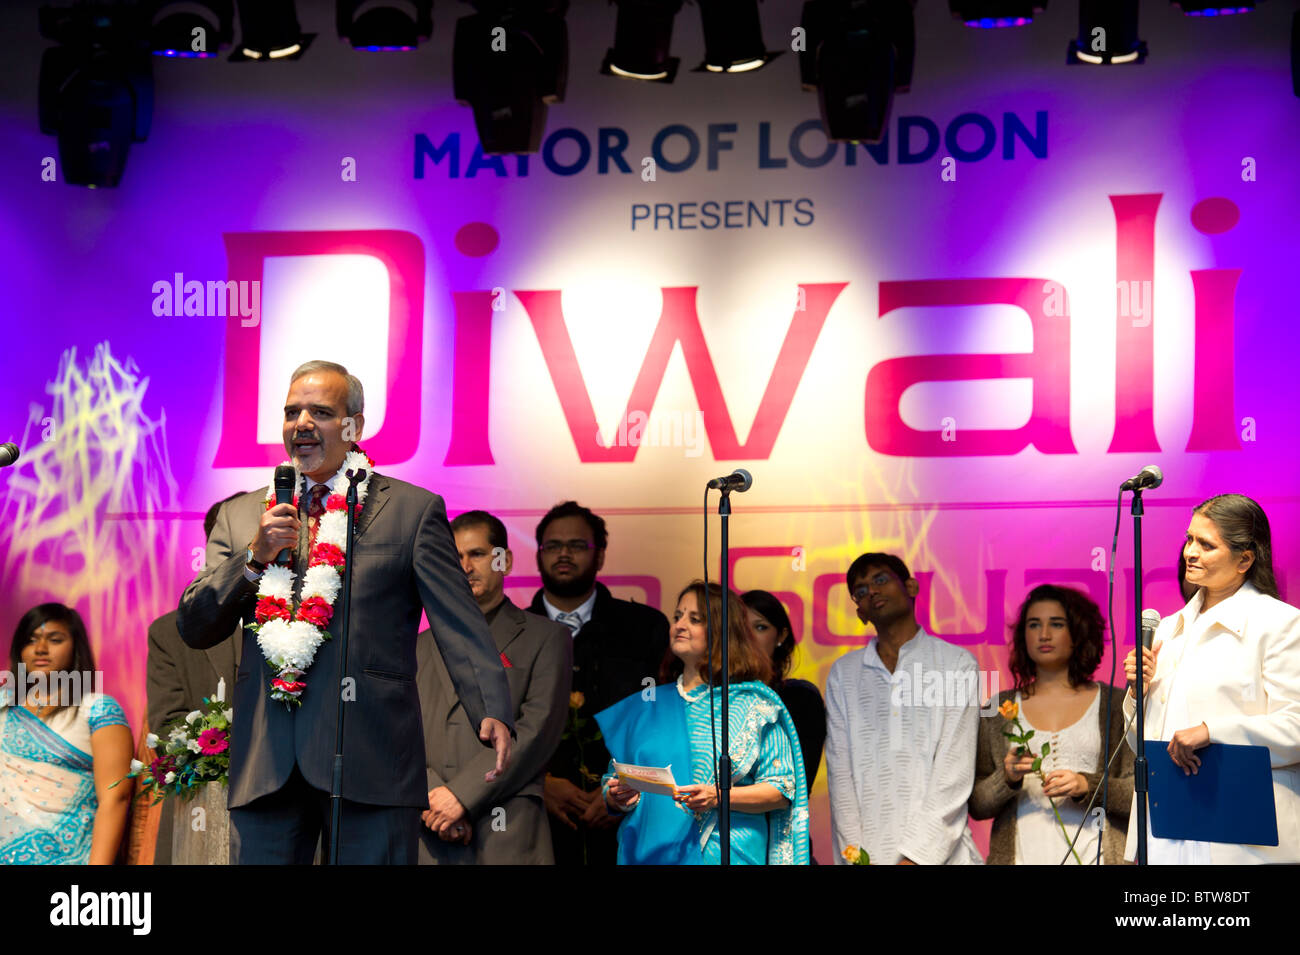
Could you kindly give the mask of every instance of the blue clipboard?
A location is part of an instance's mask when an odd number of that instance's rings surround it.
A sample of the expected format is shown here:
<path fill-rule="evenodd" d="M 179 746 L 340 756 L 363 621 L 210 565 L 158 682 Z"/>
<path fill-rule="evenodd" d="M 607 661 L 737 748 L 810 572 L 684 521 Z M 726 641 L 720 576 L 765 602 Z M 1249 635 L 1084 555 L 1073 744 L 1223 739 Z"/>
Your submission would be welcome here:
<path fill-rule="evenodd" d="M 1188 775 L 1168 757 L 1167 741 L 1147 740 L 1149 797 L 1152 834 L 1160 838 L 1268 846 L 1279 844 L 1269 751 L 1267 747 L 1220 744 L 1211 744 L 1195 751 L 1201 762 L 1198 774 Z"/>

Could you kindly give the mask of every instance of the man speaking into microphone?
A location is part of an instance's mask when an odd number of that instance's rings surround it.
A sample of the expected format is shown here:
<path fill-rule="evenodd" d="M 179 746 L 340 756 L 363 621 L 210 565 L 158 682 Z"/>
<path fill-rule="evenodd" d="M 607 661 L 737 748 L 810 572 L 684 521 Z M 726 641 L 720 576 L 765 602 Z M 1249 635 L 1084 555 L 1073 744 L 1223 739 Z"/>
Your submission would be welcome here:
<path fill-rule="evenodd" d="M 284 408 L 283 438 L 298 478 L 294 503 L 277 503 L 269 488 L 240 496 L 223 505 L 207 545 L 205 569 L 187 588 L 180 602 L 177 626 L 187 645 L 202 650 L 226 640 L 242 619 L 242 656 L 234 690 L 230 754 L 231 857 L 236 864 L 310 864 L 321 834 L 329 845 L 336 714 L 341 695 L 345 708 L 339 862 L 347 864 L 415 864 L 421 811 L 429 808 L 421 718 L 416 683 L 416 634 L 423 609 L 464 710 L 484 743 L 496 749 L 495 778 L 509 762 L 513 729 L 511 698 L 504 668 L 460 566 L 441 498 L 422 488 L 377 474 L 356 443 L 364 428 L 362 383 L 339 364 L 313 360 L 294 370 Z M 338 686 L 343 573 L 351 564 L 352 581 L 346 680 Z M 348 472 L 361 473 L 353 547 L 346 550 Z"/>

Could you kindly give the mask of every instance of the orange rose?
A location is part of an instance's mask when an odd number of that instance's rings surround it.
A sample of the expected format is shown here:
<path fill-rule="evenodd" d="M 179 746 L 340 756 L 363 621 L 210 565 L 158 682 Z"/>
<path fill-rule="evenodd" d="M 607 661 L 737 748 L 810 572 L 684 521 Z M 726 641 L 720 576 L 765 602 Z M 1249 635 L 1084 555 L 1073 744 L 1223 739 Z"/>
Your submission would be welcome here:
<path fill-rule="evenodd" d="M 842 854 L 844 859 L 851 865 L 856 865 L 860 855 L 860 848 L 853 846 L 849 846 L 844 849 Z"/>
<path fill-rule="evenodd" d="M 1000 705 L 998 712 L 1003 718 L 1010 721 L 1015 720 L 1018 716 L 1019 709 L 1017 704 L 1012 700 L 1007 700 Z"/>
<path fill-rule="evenodd" d="M 569 702 L 570 709 L 580 709 L 585 703 L 585 697 L 583 693 L 576 691 L 570 693 Z"/>

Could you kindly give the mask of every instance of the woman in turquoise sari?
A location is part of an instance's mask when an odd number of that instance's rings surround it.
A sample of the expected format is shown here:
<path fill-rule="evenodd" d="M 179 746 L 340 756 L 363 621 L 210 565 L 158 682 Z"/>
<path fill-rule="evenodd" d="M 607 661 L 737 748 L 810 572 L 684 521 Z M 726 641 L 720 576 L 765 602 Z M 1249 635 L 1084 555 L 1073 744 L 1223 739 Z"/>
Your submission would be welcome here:
<path fill-rule="evenodd" d="M 109 788 L 131 770 L 132 736 L 121 708 L 115 700 L 98 692 L 94 659 L 81 616 L 74 610 L 56 602 L 35 606 L 18 622 L 10 652 L 8 678 L 0 689 L 0 864 L 113 864 L 125 831 L 131 786 Z"/>
<path fill-rule="evenodd" d="M 595 715 L 613 759 L 604 780 L 605 803 L 610 813 L 627 813 L 619 829 L 619 864 L 717 864 L 720 859 L 714 743 L 720 751 L 721 661 L 722 588 L 696 580 L 680 593 L 670 632 L 670 647 L 659 685 L 627 698 Z M 808 864 L 808 820 L 805 772 L 797 732 L 780 698 L 767 686 L 771 665 L 749 633 L 745 608 L 737 596 L 728 592 L 729 611 L 730 745 L 733 773 L 731 796 L 731 860 L 733 864 Z M 671 767 L 678 785 L 675 795 L 641 794 L 615 776 L 613 762 L 650 767 Z M 712 660 L 708 651 L 705 600 L 714 633 Z"/>

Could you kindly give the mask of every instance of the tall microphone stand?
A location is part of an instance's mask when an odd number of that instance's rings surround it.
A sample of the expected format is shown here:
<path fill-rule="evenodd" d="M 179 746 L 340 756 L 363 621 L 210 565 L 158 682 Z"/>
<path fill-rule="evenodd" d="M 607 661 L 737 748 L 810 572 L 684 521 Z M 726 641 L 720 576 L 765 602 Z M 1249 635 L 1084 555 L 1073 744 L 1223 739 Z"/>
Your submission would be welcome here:
<path fill-rule="evenodd" d="M 718 787 L 718 816 L 720 844 L 720 865 L 730 866 L 730 840 L 731 830 L 730 807 L 730 793 L 732 781 L 731 759 L 729 752 L 729 614 L 729 519 L 731 514 L 730 487 L 725 486 L 720 489 L 719 512 L 721 525 L 720 536 L 720 582 L 722 590 L 721 611 L 721 736 L 722 750 L 718 757 L 717 773 Z"/>
<path fill-rule="evenodd" d="M 1144 513 L 1141 488 L 1134 488 L 1131 508 L 1134 536 L 1134 584 L 1133 607 L 1136 641 L 1136 743 L 1134 773 L 1134 784 L 1137 808 L 1137 832 L 1136 861 L 1138 865 L 1147 865 L 1148 811 L 1147 797 L 1148 789 L 1148 764 L 1145 754 L 1144 712 L 1145 679 L 1142 655 L 1142 594 L 1143 590 L 1142 567 L 1141 522 Z"/>
<path fill-rule="evenodd" d="M 354 561 L 355 512 L 358 501 L 357 485 L 366 479 L 366 469 L 346 472 L 349 483 L 346 499 L 346 557 L 341 590 L 340 608 L 341 618 L 339 641 L 335 752 L 333 763 L 331 789 L 331 834 L 328 865 L 337 865 L 340 834 L 343 769 L 344 709 L 343 688 L 347 673 L 347 662 L 350 610 L 350 595 Z"/>

